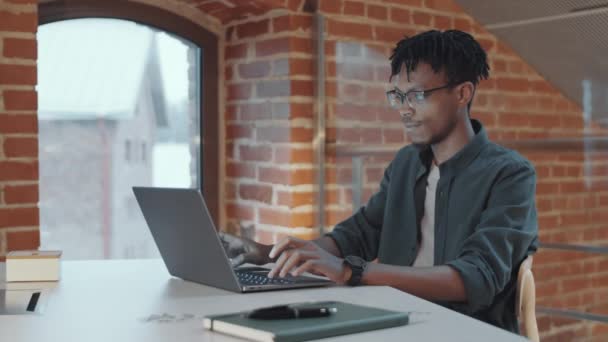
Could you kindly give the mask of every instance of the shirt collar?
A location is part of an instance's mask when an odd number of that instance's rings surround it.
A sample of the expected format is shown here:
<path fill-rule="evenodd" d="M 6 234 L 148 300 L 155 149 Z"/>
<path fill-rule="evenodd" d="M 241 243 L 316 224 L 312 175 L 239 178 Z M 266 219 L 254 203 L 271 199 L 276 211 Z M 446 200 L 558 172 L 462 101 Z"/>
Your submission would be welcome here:
<path fill-rule="evenodd" d="M 477 156 L 484 146 L 488 144 L 489 140 L 485 129 L 479 120 L 470 119 L 475 135 L 472 140 L 453 156 L 448 160 L 440 165 L 439 165 L 441 176 L 452 174 L 459 170 L 467 167 Z M 419 154 L 420 160 L 425 169 L 428 170 L 433 159 L 433 153 L 431 147 L 427 145 L 427 146 L 421 148 Z"/>

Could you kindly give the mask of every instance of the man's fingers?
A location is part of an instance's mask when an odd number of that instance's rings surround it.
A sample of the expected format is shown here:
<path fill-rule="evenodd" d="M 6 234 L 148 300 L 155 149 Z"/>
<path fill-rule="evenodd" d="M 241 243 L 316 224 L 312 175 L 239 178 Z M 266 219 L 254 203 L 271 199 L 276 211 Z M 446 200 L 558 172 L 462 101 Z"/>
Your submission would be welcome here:
<path fill-rule="evenodd" d="M 271 270 L 268 274 L 267 276 L 271 278 L 273 278 L 282 267 L 283 265 L 287 260 L 290 255 L 290 251 L 284 251 L 280 256 Z"/>
<path fill-rule="evenodd" d="M 306 251 L 302 250 L 296 250 L 287 260 L 282 268 L 279 273 L 279 277 L 284 277 L 288 274 L 290 270 L 297 266 L 301 263 L 309 259 L 315 259 L 319 257 L 313 252 Z"/>
<path fill-rule="evenodd" d="M 293 276 L 298 276 L 305 272 L 307 272 L 314 273 L 314 269 L 316 264 L 317 264 L 317 260 L 311 259 L 309 259 L 303 263 L 299 266 L 292 272 Z"/>
<path fill-rule="evenodd" d="M 288 236 L 280 241 L 274 245 L 269 254 L 270 259 L 274 259 L 278 255 L 279 255 L 285 250 L 289 248 L 297 248 L 304 245 L 309 241 L 299 239 L 294 237 Z"/>

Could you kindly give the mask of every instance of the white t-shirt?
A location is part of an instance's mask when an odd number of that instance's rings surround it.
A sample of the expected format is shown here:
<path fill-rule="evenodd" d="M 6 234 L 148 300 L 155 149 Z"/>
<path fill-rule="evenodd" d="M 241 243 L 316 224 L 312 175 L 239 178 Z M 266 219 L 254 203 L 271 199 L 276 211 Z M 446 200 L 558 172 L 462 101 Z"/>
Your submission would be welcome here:
<path fill-rule="evenodd" d="M 433 162 L 432 164 L 431 170 L 427 179 L 426 194 L 424 206 L 424 215 L 421 221 L 421 239 L 418 254 L 413 264 L 414 267 L 430 267 L 434 265 L 434 241 L 435 219 L 435 201 L 437 185 L 440 177 L 439 169 Z"/>

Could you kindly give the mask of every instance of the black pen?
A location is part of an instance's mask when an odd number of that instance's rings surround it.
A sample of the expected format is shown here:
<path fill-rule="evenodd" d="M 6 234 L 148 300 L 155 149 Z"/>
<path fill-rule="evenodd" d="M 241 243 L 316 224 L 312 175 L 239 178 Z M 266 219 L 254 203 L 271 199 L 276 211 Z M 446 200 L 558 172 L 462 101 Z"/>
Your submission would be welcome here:
<path fill-rule="evenodd" d="M 276 319 L 287 319 L 308 318 L 325 317 L 337 312 L 337 308 L 324 306 L 318 307 L 303 307 L 299 308 L 285 305 L 271 307 L 258 309 L 252 311 L 247 314 L 247 318 L 271 320 Z"/>

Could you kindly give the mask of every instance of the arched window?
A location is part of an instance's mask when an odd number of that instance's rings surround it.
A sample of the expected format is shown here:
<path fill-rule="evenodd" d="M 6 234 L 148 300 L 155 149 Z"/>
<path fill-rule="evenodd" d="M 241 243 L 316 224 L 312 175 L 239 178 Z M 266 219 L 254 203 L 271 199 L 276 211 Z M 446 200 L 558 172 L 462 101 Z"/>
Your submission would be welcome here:
<path fill-rule="evenodd" d="M 157 251 L 131 190 L 131 186 L 150 186 L 202 188 L 208 206 L 217 223 L 218 213 L 218 93 L 217 38 L 212 33 L 184 18 L 154 7 L 128 2 L 83 1 L 42 3 L 39 9 L 38 62 L 40 199 L 41 244 L 45 248 L 60 248 L 68 259 L 125 258 L 157 257 Z"/>

